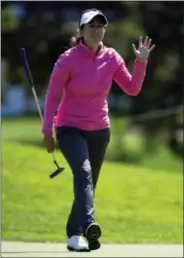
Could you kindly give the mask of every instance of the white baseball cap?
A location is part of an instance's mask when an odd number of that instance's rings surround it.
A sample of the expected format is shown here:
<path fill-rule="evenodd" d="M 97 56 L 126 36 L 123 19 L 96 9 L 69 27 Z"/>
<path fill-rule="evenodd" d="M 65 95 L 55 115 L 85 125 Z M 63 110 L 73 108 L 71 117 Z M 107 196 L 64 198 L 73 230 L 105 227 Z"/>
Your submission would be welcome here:
<path fill-rule="evenodd" d="M 89 10 L 85 10 L 82 14 L 80 21 L 80 27 L 85 24 L 87 24 L 95 17 L 101 15 L 99 16 L 103 17 L 104 21 L 104 24 L 107 25 L 108 25 L 108 21 L 106 16 L 100 11 L 96 9 L 87 9 Z"/>

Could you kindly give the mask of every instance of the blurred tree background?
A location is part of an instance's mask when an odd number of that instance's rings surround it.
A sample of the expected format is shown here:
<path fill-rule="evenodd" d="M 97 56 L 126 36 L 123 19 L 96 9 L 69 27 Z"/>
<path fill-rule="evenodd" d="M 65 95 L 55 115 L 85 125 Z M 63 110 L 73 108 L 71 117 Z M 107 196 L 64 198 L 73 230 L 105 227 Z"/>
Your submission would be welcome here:
<path fill-rule="evenodd" d="M 110 22 L 106 34 L 104 41 L 105 45 L 113 47 L 121 54 L 125 61 L 130 72 L 132 72 L 132 67 L 134 60 L 131 44 L 134 42 L 137 44 L 139 36 L 148 36 L 152 38 L 153 42 L 156 46 L 150 57 L 146 77 L 142 91 L 137 97 L 130 97 L 123 93 L 114 82 L 109 96 L 110 114 L 116 122 L 113 125 L 117 133 L 114 137 L 112 149 L 114 159 L 126 161 L 134 161 L 139 159 L 141 153 L 150 152 L 154 151 L 161 142 L 163 144 L 179 157 L 183 157 L 183 66 L 182 59 L 183 49 L 184 21 L 184 2 L 131 2 L 127 1 L 95 2 L 86 2 L 82 1 L 70 2 L 59 2 L 52 1 L 48 2 L 26 1 L 1 1 L 1 8 L 2 58 L 7 61 L 7 68 L 6 79 L 10 85 L 20 83 L 24 83 L 26 91 L 28 95 L 32 94 L 29 88 L 25 74 L 20 61 L 19 50 L 22 47 L 26 48 L 30 66 L 39 96 L 44 97 L 49 77 L 54 63 L 59 55 L 71 46 L 69 44 L 70 39 L 75 33 L 78 26 L 78 21 L 82 10 L 90 8 L 97 8 L 103 11 L 107 16 Z M 2 95 L 3 97 L 4 91 L 7 87 L 3 87 Z M 161 110 L 172 110 L 164 113 Z M 142 117 L 138 115 L 148 113 Z M 121 141 L 119 136 L 124 136 Z M 132 155 L 129 155 L 129 150 L 131 150 Z M 139 146 L 134 148 L 134 144 Z"/>

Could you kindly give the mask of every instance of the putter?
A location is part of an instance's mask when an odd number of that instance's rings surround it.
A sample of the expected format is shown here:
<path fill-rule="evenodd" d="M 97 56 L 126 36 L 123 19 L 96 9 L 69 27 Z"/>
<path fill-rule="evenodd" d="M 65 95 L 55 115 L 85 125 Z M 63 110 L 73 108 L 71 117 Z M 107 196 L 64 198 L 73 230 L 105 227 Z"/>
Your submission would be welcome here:
<path fill-rule="evenodd" d="M 23 65 L 29 82 L 32 89 L 33 95 L 34 96 L 37 107 L 41 120 L 42 122 L 43 120 L 43 118 L 41 110 L 39 104 L 37 96 L 35 89 L 33 80 L 29 67 L 26 54 L 25 48 L 21 48 L 20 50 L 20 54 Z M 51 179 L 53 178 L 62 172 L 64 169 L 63 167 L 59 167 L 59 166 L 55 158 L 54 152 L 53 154 L 52 152 L 52 157 L 53 161 L 57 168 L 51 175 L 50 173 L 50 177 Z"/>

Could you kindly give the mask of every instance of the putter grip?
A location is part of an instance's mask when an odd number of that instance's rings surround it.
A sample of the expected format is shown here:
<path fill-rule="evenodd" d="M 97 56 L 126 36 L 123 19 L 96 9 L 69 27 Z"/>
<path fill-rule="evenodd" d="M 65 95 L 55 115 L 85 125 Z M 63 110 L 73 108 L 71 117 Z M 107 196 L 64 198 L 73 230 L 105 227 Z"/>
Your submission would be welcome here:
<path fill-rule="evenodd" d="M 33 86 L 34 88 L 34 84 L 33 80 L 29 67 L 26 54 L 25 48 L 21 48 L 20 50 L 20 54 L 22 62 L 26 72 L 29 82 L 32 88 Z"/>

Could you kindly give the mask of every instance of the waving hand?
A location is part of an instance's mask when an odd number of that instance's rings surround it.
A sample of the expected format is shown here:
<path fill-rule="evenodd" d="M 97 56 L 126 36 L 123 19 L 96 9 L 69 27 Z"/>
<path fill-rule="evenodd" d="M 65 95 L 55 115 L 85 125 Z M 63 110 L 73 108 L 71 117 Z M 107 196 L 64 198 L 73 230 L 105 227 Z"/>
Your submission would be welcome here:
<path fill-rule="evenodd" d="M 146 35 L 144 42 L 143 41 L 142 37 L 139 38 L 139 45 L 137 50 L 134 44 L 132 44 L 133 51 L 137 60 L 140 61 L 147 61 L 148 58 L 151 52 L 155 47 L 155 45 L 152 45 L 151 47 L 151 43 L 152 39 L 151 39 L 147 36 Z"/>

